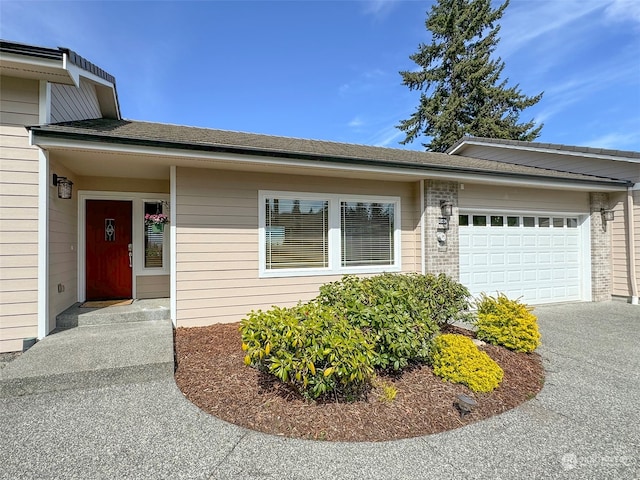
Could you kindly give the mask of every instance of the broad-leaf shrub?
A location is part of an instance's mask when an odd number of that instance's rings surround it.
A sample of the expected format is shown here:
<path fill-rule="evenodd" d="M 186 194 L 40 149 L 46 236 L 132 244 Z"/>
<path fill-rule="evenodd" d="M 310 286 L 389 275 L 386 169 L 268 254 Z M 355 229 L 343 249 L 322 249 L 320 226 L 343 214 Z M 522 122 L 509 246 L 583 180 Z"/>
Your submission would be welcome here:
<path fill-rule="evenodd" d="M 495 345 L 501 345 L 509 349 L 519 352 L 533 352 L 540 344 L 540 335 L 537 323 L 537 318 L 532 312 L 533 308 L 521 303 L 517 300 L 511 300 L 502 293 L 495 297 L 488 296 L 483 294 L 477 304 L 477 319 L 475 323 L 477 330 L 477 338 Z"/>
<path fill-rule="evenodd" d="M 444 275 L 394 274 L 383 274 L 368 278 L 361 278 L 351 275 L 346 275 L 339 281 L 323 285 L 316 300 L 326 306 L 333 307 L 353 325 L 362 330 L 373 345 L 375 351 L 374 366 L 384 369 L 400 370 L 406 367 L 411 361 L 423 362 L 428 359 L 432 338 L 439 330 L 439 326 L 461 318 L 468 307 L 466 288 Z"/>
<path fill-rule="evenodd" d="M 246 352 L 245 363 L 272 374 L 282 381 L 292 386 L 305 397 L 313 399 L 330 394 L 348 399 L 355 399 L 368 389 L 373 372 L 373 348 L 361 331 L 348 323 L 345 318 L 332 309 L 313 301 L 291 308 L 274 307 L 267 311 L 252 311 L 241 323 L 240 329 L 243 343 L 242 347 Z"/>
<path fill-rule="evenodd" d="M 461 335 L 451 334 L 443 334 L 435 337 L 431 357 L 431 361 L 434 374 L 446 380 L 466 385 L 472 390 L 478 392 L 490 392 L 499 386 L 503 378 L 503 369 L 484 352 L 478 349 L 471 339 Z"/>

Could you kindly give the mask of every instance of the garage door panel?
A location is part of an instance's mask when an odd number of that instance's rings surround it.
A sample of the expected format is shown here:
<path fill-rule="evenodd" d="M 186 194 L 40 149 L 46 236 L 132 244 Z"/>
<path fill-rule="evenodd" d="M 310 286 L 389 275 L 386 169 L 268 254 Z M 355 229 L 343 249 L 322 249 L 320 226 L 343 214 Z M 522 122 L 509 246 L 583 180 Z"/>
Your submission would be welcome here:
<path fill-rule="evenodd" d="M 527 226 L 461 226 L 459 230 L 460 236 L 460 281 L 469 288 L 472 294 L 476 296 L 482 292 L 494 295 L 498 292 L 502 292 L 512 298 L 521 298 L 528 303 L 544 303 L 562 301 L 580 300 L 582 272 L 580 264 L 581 254 L 581 228 L 568 228 L 566 218 L 561 222 L 558 215 L 549 214 L 541 216 L 535 215 L 536 219 L 535 223 L 527 222 Z M 485 216 L 498 215 L 507 216 L 509 213 L 487 212 Z M 554 222 L 547 222 L 544 218 L 555 218 Z"/>
<path fill-rule="evenodd" d="M 547 247 L 551 246 L 551 236 L 547 234 L 542 234 L 544 235 L 540 235 L 537 239 L 537 246 L 540 247 Z"/>
<path fill-rule="evenodd" d="M 543 264 L 550 264 L 551 262 L 551 254 L 547 252 L 542 252 L 537 255 L 538 263 Z"/>
<path fill-rule="evenodd" d="M 490 258 L 491 265 L 499 265 L 501 266 L 506 264 L 505 258 L 505 254 L 492 254 L 491 253 Z"/>
<path fill-rule="evenodd" d="M 489 237 L 490 239 L 490 246 L 493 248 L 500 247 L 504 247 L 505 245 L 506 240 L 504 235 L 498 235 L 494 234 Z"/>
<path fill-rule="evenodd" d="M 538 278 L 536 278 L 540 281 L 547 281 L 552 279 L 552 273 L 551 269 L 541 269 L 539 270 L 538 271 Z"/>
<path fill-rule="evenodd" d="M 510 247 L 521 247 L 522 243 L 522 237 L 519 235 L 509 235 L 507 238 L 507 246 Z"/>
<path fill-rule="evenodd" d="M 486 234 L 482 233 L 483 234 L 479 234 L 475 235 L 470 239 L 472 243 L 471 242 L 472 247 L 476 248 L 483 247 L 488 247 L 488 237 Z"/>

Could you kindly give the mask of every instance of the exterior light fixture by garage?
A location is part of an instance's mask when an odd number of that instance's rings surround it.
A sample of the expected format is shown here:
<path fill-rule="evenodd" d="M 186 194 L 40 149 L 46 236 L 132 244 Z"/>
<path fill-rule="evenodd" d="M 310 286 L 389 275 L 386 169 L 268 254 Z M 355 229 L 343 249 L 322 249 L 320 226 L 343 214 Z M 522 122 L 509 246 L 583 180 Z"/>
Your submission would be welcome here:
<path fill-rule="evenodd" d="M 440 229 L 445 230 L 449 230 L 449 220 L 453 213 L 453 204 L 449 201 L 440 200 L 440 205 L 442 218 L 441 216 L 439 219 L 438 225 Z"/>
<path fill-rule="evenodd" d="M 614 211 L 612 210 L 606 210 L 603 208 L 601 208 L 601 214 L 604 222 L 609 222 L 614 220 L 615 216 Z"/>
<path fill-rule="evenodd" d="M 53 185 L 57 186 L 58 192 L 58 198 L 63 199 L 72 199 L 72 187 L 73 183 L 65 177 L 60 177 L 53 173 Z"/>

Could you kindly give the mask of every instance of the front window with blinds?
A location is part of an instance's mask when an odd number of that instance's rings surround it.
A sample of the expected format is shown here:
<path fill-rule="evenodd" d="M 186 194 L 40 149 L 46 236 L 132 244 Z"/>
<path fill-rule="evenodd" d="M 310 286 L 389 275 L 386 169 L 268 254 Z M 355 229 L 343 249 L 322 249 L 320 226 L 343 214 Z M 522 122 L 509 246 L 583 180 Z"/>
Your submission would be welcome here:
<path fill-rule="evenodd" d="M 165 225 L 153 225 L 145 223 L 144 232 L 144 268 L 163 268 Z M 144 202 L 144 214 L 156 215 L 163 212 L 161 202 Z"/>
<path fill-rule="evenodd" d="M 394 203 L 354 202 L 341 202 L 341 266 L 394 265 Z"/>
<path fill-rule="evenodd" d="M 329 266 L 328 251 L 328 200 L 316 200 L 277 198 L 265 198 L 265 205 L 266 212 L 265 233 L 266 268 L 269 270 L 276 269 L 303 268 L 325 268 Z"/>
<path fill-rule="evenodd" d="M 259 252 L 260 276 L 283 276 L 389 272 L 400 271 L 400 199 L 396 197 L 343 196 L 338 194 L 320 194 L 261 191 L 259 195 L 260 214 L 259 231 L 260 248 Z"/>

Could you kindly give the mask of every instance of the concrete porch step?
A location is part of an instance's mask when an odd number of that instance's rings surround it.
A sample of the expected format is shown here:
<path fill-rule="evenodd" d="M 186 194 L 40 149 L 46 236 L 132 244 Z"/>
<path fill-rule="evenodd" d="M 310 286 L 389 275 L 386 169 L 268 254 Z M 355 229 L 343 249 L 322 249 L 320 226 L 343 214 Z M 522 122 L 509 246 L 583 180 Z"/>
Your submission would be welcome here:
<path fill-rule="evenodd" d="M 134 383 L 170 378 L 174 374 L 173 330 L 171 320 L 164 319 L 138 322 L 88 326 L 63 330 L 46 337 L 0 370 L 0 398 L 71 389 L 94 388 L 115 384 Z"/>
<path fill-rule="evenodd" d="M 170 307 L 168 298 L 163 298 L 159 299 L 134 300 L 132 304 L 121 306 L 114 306 L 99 308 L 82 308 L 80 303 L 76 303 L 68 309 L 56 316 L 56 327 L 62 329 L 71 328 L 80 326 L 101 325 L 147 321 L 165 320 L 170 319 Z"/>

